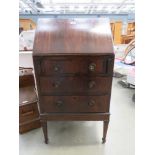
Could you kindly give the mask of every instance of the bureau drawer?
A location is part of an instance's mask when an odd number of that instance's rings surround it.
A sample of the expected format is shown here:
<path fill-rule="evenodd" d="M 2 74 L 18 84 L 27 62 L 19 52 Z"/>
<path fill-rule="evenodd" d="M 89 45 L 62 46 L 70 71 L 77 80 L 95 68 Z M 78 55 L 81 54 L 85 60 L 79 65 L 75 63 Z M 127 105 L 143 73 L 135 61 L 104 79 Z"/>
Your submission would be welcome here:
<path fill-rule="evenodd" d="M 97 93 L 107 93 L 111 91 L 111 84 L 112 78 L 110 77 L 88 77 L 83 76 L 79 77 L 40 77 L 40 92 L 43 94 L 60 93 Z"/>
<path fill-rule="evenodd" d="M 112 74 L 113 66 L 113 57 L 111 56 L 82 56 L 84 57 L 79 56 L 55 57 L 44 57 L 37 61 L 40 61 L 41 62 L 37 64 L 36 60 L 35 62 L 37 66 L 37 73 L 38 73 L 45 76 L 48 75 L 67 74 L 107 74 Z"/>
<path fill-rule="evenodd" d="M 25 123 L 19 124 L 19 133 L 22 134 L 29 131 L 34 129 L 42 127 L 41 126 L 40 119 L 38 118 L 36 119 L 35 119 L 31 121 Z"/>
<path fill-rule="evenodd" d="M 110 97 L 109 95 L 105 95 L 103 96 L 42 96 L 40 99 L 40 105 L 43 113 L 58 112 L 107 112 L 109 111 L 109 107 Z"/>
<path fill-rule="evenodd" d="M 37 102 L 28 104 L 24 105 L 21 105 L 19 108 L 19 122 L 22 123 L 26 121 L 29 121 L 35 118 L 39 117 L 38 107 L 37 106 Z"/>

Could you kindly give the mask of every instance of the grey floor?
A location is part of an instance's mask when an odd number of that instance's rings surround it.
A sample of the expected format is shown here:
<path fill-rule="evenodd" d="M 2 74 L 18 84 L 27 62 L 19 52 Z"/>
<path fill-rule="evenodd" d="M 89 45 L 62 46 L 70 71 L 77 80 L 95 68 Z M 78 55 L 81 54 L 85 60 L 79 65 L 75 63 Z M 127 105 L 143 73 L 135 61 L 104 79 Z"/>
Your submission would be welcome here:
<path fill-rule="evenodd" d="M 44 144 L 42 129 L 40 128 L 21 135 L 19 135 L 19 149 L 20 155 L 134 155 L 134 127 L 135 109 L 134 104 L 131 99 L 134 92 L 133 89 L 124 88 L 118 83 L 118 79 L 114 78 L 113 83 L 111 101 L 111 118 L 107 135 L 107 142 L 104 144 L 101 143 L 102 135 L 102 126 L 103 122 L 99 121 L 95 122 L 91 121 L 91 122 L 86 121 L 82 122 L 83 121 L 77 122 L 48 122 L 48 129 L 49 143 L 48 145 Z"/>

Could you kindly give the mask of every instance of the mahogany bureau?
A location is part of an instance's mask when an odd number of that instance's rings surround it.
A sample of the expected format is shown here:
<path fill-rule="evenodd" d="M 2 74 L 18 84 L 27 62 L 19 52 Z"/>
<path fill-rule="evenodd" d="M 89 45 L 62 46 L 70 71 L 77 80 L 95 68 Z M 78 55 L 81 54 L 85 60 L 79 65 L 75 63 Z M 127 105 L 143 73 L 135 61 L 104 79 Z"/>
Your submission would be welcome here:
<path fill-rule="evenodd" d="M 110 104 L 112 80 L 114 59 L 113 44 L 109 20 L 105 18 L 95 19 L 78 18 L 73 20 L 69 19 L 42 19 L 44 18 L 38 20 L 37 28 L 35 34 L 33 53 L 33 59 L 38 93 L 39 101 L 40 118 L 46 144 L 48 143 L 47 126 L 47 121 L 55 120 L 56 121 L 104 121 L 103 128 L 103 144 L 106 140 L 106 134 L 107 132 L 110 114 L 109 112 Z"/>

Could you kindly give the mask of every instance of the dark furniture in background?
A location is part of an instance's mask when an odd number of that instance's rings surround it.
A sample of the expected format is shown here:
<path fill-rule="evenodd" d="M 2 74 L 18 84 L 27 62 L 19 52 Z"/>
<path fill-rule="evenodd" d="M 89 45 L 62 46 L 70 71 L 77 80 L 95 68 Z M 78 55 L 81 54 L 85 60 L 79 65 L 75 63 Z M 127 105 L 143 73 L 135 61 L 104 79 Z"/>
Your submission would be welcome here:
<path fill-rule="evenodd" d="M 70 121 L 74 120 L 79 121 L 104 121 L 103 129 L 103 142 L 106 142 L 106 136 L 110 115 L 109 109 L 110 107 L 111 90 L 114 59 L 113 46 L 110 25 L 108 19 L 104 18 L 105 19 L 77 19 L 73 20 L 65 19 L 39 19 L 36 32 L 35 34 L 33 58 L 38 93 L 41 124 L 43 129 L 45 143 L 48 143 L 47 126 L 47 121 Z"/>
<path fill-rule="evenodd" d="M 24 30 L 23 27 L 19 27 L 19 34 Z"/>
<path fill-rule="evenodd" d="M 20 68 L 19 71 L 19 131 L 20 133 L 24 133 L 33 129 L 38 128 L 41 126 L 40 123 L 38 107 L 37 103 L 38 101 L 35 89 L 34 77 L 32 72 L 32 68 Z"/>

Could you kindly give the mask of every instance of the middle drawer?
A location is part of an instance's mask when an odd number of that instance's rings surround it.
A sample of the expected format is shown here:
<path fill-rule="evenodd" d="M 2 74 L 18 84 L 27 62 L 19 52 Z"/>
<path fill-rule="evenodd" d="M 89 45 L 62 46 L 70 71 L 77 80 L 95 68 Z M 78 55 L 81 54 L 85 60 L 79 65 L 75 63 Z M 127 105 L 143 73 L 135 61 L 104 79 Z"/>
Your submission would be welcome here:
<path fill-rule="evenodd" d="M 109 93 L 111 89 L 111 77 L 40 77 L 40 90 L 41 94 L 59 93 L 87 93 Z"/>

